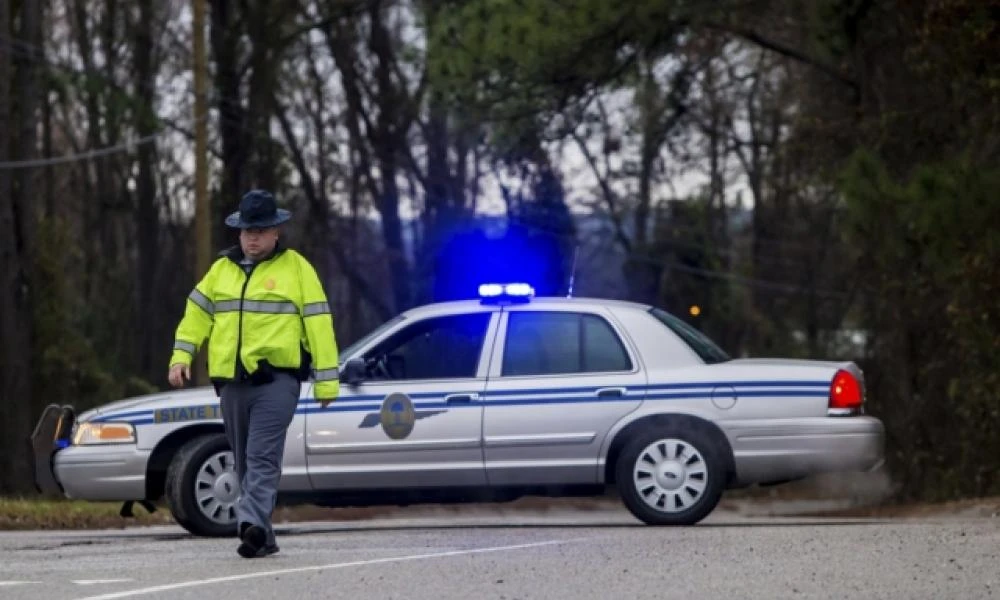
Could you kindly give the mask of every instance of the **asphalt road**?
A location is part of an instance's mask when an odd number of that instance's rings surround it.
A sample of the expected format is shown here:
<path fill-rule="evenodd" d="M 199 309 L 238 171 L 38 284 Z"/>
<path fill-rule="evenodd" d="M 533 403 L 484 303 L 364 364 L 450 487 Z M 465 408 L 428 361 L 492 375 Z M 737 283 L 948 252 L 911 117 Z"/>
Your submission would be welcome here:
<path fill-rule="evenodd" d="M 751 518 L 720 508 L 703 523 L 692 528 L 653 528 L 640 525 L 623 509 L 584 511 L 557 510 L 544 513 L 489 511 L 439 512 L 401 511 L 397 517 L 350 523 L 321 522 L 281 525 L 278 530 L 281 553 L 264 559 L 243 560 L 235 554 L 236 540 L 198 539 L 175 527 L 73 532 L 0 532 L 0 599 L 207 598 L 213 600 L 340 598 L 353 599 L 455 599 L 886 598 L 901 599 L 1000 598 L 1000 518 L 957 517 L 898 520 Z"/>

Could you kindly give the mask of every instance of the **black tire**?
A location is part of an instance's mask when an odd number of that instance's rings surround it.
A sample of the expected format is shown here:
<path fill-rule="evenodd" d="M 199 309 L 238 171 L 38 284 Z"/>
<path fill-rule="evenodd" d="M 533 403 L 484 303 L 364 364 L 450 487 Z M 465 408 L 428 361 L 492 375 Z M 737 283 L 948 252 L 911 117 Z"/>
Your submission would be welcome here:
<path fill-rule="evenodd" d="M 211 468 L 216 465 L 220 454 L 229 453 L 227 462 L 231 467 L 232 459 L 231 450 L 224 434 L 219 433 L 199 436 L 185 443 L 176 454 L 168 467 L 165 483 L 165 496 L 172 515 L 177 523 L 194 535 L 209 537 L 231 537 L 236 535 L 235 512 L 227 509 L 220 509 L 213 520 L 200 505 L 196 491 L 210 489 L 196 481 L 203 468 Z M 235 493 L 238 494 L 238 484 L 234 474 L 218 474 L 226 479 L 220 483 L 228 490 L 233 490 L 232 484 L 236 483 Z"/>
<path fill-rule="evenodd" d="M 643 429 L 624 446 L 615 466 L 616 484 L 624 505 L 639 519 L 648 525 L 695 525 L 715 509 L 725 487 L 726 474 L 723 445 L 718 442 L 711 430 L 694 422 L 680 420 L 660 424 Z"/>

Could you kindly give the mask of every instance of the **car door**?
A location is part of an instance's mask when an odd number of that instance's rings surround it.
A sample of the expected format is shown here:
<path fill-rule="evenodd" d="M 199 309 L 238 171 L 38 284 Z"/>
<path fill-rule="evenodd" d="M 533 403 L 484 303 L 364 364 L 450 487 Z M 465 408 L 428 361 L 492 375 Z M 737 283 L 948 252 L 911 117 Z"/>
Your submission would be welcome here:
<path fill-rule="evenodd" d="M 342 385 L 339 399 L 324 410 L 314 404 L 307 412 L 306 454 L 310 479 L 315 489 L 358 489 L 457 486 L 480 486 L 485 484 L 482 451 L 482 402 L 490 353 L 498 322 L 498 310 L 487 310 L 430 317 L 406 323 L 376 343 L 362 355 L 369 367 L 366 380 L 357 386 Z"/>
<path fill-rule="evenodd" d="M 491 363 L 484 410 L 484 456 L 488 482 L 492 485 L 581 484 L 596 482 L 601 445 L 610 427 L 623 416 L 638 407 L 645 393 L 646 379 L 636 353 L 609 312 L 596 308 L 588 310 L 547 309 L 530 305 L 508 309 L 501 320 L 501 330 L 505 332 Z"/>

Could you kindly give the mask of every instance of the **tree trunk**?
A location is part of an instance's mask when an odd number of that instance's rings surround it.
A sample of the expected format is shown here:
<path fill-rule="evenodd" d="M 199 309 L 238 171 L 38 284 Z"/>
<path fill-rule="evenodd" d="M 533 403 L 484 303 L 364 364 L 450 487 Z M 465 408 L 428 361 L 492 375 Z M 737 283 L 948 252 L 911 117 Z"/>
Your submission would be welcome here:
<path fill-rule="evenodd" d="M 83 183 L 82 218 L 82 230 L 99 234 L 87 236 L 82 251 L 84 264 L 96 264 L 102 256 L 106 256 L 101 247 L 105 237 L 103 233 L 109 227 L 102 218 L 104 212 L 102 203 L 107 196 L 107 188 L 105 181 L 104 158 L 91 159 L 81 171 L 80 179 Z M 73 7 L 73 33 L 79 54 L 83 63 L 84 71 L 89 79 L 97 76 L 93 61 L 95 51 L 89 28 L 88 15 L 90 8 L 84 0 L 76 0 Z M 82 100 L 87 117 L 86 134 L 86 145 L 91 148 L 99 148 L 104 146 L 100 131 L 101 115 L 98 92 L 93 86 L 85 86 L 81 92 Z M 104 288 L 101 277 L 83 277 L 83 296 L 87 301 L 104 302 L 101 296 Z"/>
<path fill-rule="evenodd" d="M 20 122 L 20 130 L 17 143 L 20 160 L 29 160 L 37 158 L 39 90 L 38 73 L 39 58 L 37 50 L 41 43 L 41 0 L 22 0 L 21 31 L 20 37 L 26 49 L 24 56 L 17 69 L 16 86 L 19 95 L 18 118 Z M 39 171 L 37 168 L 23 168 L 16 172 L 16 187 L 15 196 L 19 219 L 19 226 L 23 241 L 22 254 L 29 259 L 32 255 L 34 234 L 36 227 L 37 203 L 36 183 Z M 29 261 L 25 266 L 30 271 L 31 265 Z"/>
<path fill-rule="evenodd" d="M 138 235 L 138 262 L 136 266 L 137 296 L 138 304 L 134 309 L 137 357 L 137 367 L 144 377 L 153 382 L 162 377 L 165 365 L 157 364 L 153 357 L 161 356 L 157 346 L 163 346 L 165 342 L 158 311 L 153 310 L 158 291 L 156 286 L 159 242 L 159 226 L 156 183 L 154 176 L 156 152 L 155 143 L 146 143 L 138 147 L 138 167 L 136 189 L 135 229 Z M 135 25 L 133 41 L 134 79 L 136 102 L 134 114 L 136 134 L 145 139 L 156 131 L 156 120 L 154 102 L 155 68 L 153 62 L 153 32 L 154 12 L 152 2 L 147 0 L 138 2 L 138 18 Z"/>
<path fill-rule="evenodd" d="M 4 340 L 0 347 L 0 493 L 22 492 L 30 489 L 32 481 L 26 437 L 31 432 L 32 369 L 31 308 L 29 270 L 25 231 L 21 229 L 29 220 L 22 212 L 25 207 L 15 192 L 12 170 L 0 168 L 0 340 Z M 25 135 L 23 126 L 19 128 L 10 102 L 13 71 L 10 52 L 4 49 L 0 53 L 0 162 L 21 159 L 32 154 L 25 143 L 12 144 L 11 132 L 19 131 L 20 135 Z M 22 3 L 22 29 L 14 43 L 37 44 L 38 6 L 35 1 L 27 0 Z M 12 17 L 9 2 L 0 2 L 0 39 L 10 39 Z M 20 72 L 17 83 L 32 86 L 33 65 L 29 65 Z M 33 92 L 20 90 L 22 103 L 26 99 L 29 110 L 35 99 L 25 95 Z M 22 150 L 16 154 L 10 153 L 14 146 Z M 33 116 L 22 112 L 21 117 L 27 120 Z M 31 174 L 17 176 L 22 180 Z"/>
<path fill-rule="evenodd" d="M 652 195 L 654 172 L 653 167 L 661 145 L 662 110 L 659 105 L 659 90 L 650 65 L 642 65 L 641 70 L 641 81 L 638 93 L 640 97 L 639 102 L 640 119 L 643 125 L 640 146 L 639 193 L 633 222 L 634 226 L 633 249 L 638 254 L 627 261 L 624 270 L 632 300 L 653 303 L 658 300 L 662 268 L 653 261 L 649 261 L 649 223 L 652 206 Z"/>
<path fill-rule="evenodd" d="M 397 145 L 403 136 L 397 129 L 397 118 L 400 108 L 392 79 L 393 53 L 389 34 L 383 21 L 384 17 L 380 1 L 373 1 L 370 9 L 371 47 L 377 58 L 376 75 L 379 111 L 373 143 L 382 181 L 381 195 L 375 201 L 381 216 L 383 237 L 388 255 L 395 312 L 400 312 L 410 307 L 411 300 L 408 262 L 402 234 L 402 224 L 399 212 L 399 193 L 397 181 L 398 161 Z"/>
<path fill-rule="evenodd" d="M 452 178 L 449 166 L 449 137 L 447 111 L 437 94 L 432 94 L 430 104 L 430 117 L 426 131 L 427 157 L 426 162 L 427 186 L 424 192 L 424 208 L 422 218 L 424 236 L 420 249 L 417 280 L 420 286 L 417 291 L 417 300 L 422 303 L 435 299 L 434 291 L 437 287 L 434 281 L 436 274 L 434 266 L 448 235 L 454 235 L 461 217 L 457 199 L 452 197 L 455 188 L 451 183 Z"/>
<path fill-rule="evenodd" d="M 221 139 L 223 172 L 221 190 L 213 203 L 213 242 L 218 249 L 234 238 L 218 217 L 231 210 L 248 186 L 247 164 L 250 153 L 250 137 L 246 134 L 247 122 L 246 111 L 242 102 L 239 54 L 240 27 L 235 16 L 237 8 L 228 0 L 211 0 L 210 23 L 210 42 L 214 60 L 216 105 L 219 113 L 219 130 Z M 208 118 L 208 115 L 198 115 L 198 118 Z M 199 278 L 204 274 L 195 274 Z"/>
<path fill-rule="evenodd" d="M 244 14 L 244 21 L 248 23 L 247 32 L 252 47 L 250 57 L 251 74 L 248 82 L 246 119 L 248 129 L 246 133 L 250 147 L 248 180 L 245 187 L 258 187 L 275 191 L 278 185 L 278 159 L 274 142 L 271 136 L 270 123 L 274 110 L 274 99 L 278 84 L 276 74 L 281 52 L 279 36 L 282 20 L 287 17 L 286 11 L 276 12 L 270 2 L 259 2 L 252 13 Z M 244 193 L 247 189 L 239 189 L 238 194 Z"/>

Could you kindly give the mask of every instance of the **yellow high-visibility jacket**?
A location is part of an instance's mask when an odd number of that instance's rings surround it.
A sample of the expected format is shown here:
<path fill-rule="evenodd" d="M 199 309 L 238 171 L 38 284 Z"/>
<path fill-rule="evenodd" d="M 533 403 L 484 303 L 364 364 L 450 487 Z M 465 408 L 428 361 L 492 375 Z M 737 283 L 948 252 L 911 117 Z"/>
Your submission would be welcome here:
<path fill-rule="evenodd" d="M 248 275 L 241 263 L 242 253 L 238 246 L 222 254 L 188 296 L 184 315 L 176 330 L 174 346 L 170 364 L 191 364 L 193 357 L 207 337 L 209 341 L 209 377 L 216 382 L 232 381 L 238 378 L 237 360 L 241 361 L 246 374 L 251 376 L 258 368 L 258 361 L 265 360 L 274 368 L 298 372 L 303 365 L 304 351 L 310 353 L 315 377 L 314 395 L 318 400 L 336 399 L 339 394 L 338 353 L 330 308 L 316 272 L 306 259 L 293 250 L 279 248 L 267 259 L 256 264 Z"/>

